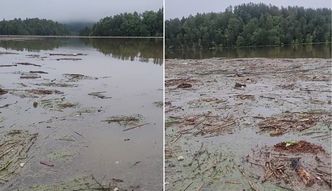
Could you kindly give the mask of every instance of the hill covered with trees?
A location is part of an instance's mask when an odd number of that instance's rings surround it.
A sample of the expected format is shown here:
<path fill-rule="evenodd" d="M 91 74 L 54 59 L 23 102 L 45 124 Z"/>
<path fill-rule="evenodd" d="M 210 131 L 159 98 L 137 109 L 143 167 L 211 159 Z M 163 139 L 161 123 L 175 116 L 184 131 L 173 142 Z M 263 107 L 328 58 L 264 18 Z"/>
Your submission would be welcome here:
<path fill-rule="evenodd" d="M 331 42 L 331 9 L 306 9 L 302 7 L 294 7 L 280 8 L 270 5 L 249 3 L 233 7 L 228 7 L 224 12 L 218 13 L 213 13 L 199 14 L 180 19 L 177 18 L 166 21 L 166 48 L 173 48 L 213 47 L 231 47 L 252 46 L 275 45 L 279 45 L 303 43 L 312 43 Z"/>
<path fill-rule="evenodd" d="M 162 36 L 163 32 L 163 10 L 159 9 L 157 12 L 153 11 L 147 11 L 140 14 L 136 12 L 132 13 L 125 13 L 109 17 L 106 17 L 102 19 L 91 28 L 86 28 L 81 31 L 80 35 L 89 36 Z"/>
<path fill-rule="evenodd" d="M 68 29 L 64 25 L 54 21 L 50 20 L 34 18 L 30 19 L 27 19 L 23 20 L 19 19 L 9 20 L 4 20 L 0 21 L 0 35 L 68 35 L 69 33 Z"/>

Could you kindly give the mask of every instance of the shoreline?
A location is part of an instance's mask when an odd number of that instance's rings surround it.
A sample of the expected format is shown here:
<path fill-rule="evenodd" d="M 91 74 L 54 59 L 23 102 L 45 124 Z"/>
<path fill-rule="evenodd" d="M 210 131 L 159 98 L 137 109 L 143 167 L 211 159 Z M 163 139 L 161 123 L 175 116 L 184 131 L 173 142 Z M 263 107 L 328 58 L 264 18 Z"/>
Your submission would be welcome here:
<path fill-rule="evenodd" d="M 71 35 L 66 36 L 48 35 L 50 36 L 36 35 L 0 35 L 0 40 L 14 40 L 18 39 L 19 40 L 29 39 L 48 38 L 58 38 L 71 39 L 69 38 L 76 39 L 163 39 L 163 37 L 150 37 L 142 36 L 144 37 L 136 36 L 69 36 Z"/>

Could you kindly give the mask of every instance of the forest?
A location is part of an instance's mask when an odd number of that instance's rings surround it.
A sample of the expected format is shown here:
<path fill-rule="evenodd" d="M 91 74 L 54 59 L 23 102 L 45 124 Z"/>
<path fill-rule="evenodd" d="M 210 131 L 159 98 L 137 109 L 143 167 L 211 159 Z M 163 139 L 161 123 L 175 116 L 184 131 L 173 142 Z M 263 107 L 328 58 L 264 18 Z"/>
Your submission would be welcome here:
<path fill-rule="evenodd" d="M 163 32 L 163 10 L 159 9 L 158 11 L 146 11 L 142 13 L 125 13 L 103 18 L 98 23 L 84 22 L 61 23 L 50 20 L 36 18 L 21 20 L 23 19 L 4 20 L 0 21 L 0 35 L 70 35 L 93 36 L 162 36 Z"/>
<path fill-rule="evenodd" d="M 233 47 L 252 46 L 281 45 L 308 43 L 331 43 L 331 9 L 324 8 L 322 9 L 308 9 L 301 7 L 284 7 L 280 8 L 276 6 L 270 5 L 249 3 L 227 8 L 224 12 L 216 13 L 206 13 L 179 19 L 180 18 L 171 19 L 166 21 L 166 47 L 170 49 L 196 48 L 201 47 L 213 48 L 220 47 Z"/>
<path fill-rule="evenodd" d="M 152 11 L 146 11 L 140 14 L 136 12 L 132 13 L 125 13 L 109 17 L 106 17 L 102 19 L 91 28 L 86 27 L 83 31 L 81 31 L 80 35 L 89 36 L 162 36 L 163 30 L 163 11 L 164 10 L 160 9 L 156 12 Z"/>
<path fill-rule="evenodd" d="M 68 29 L 64 25 L 54 21 L 50 20 L 34 18 L 30 19 L 21 20 L 23 19 L 4 20 L 0 21 L 0 35 L 68 35 L 69 33 Z"/>

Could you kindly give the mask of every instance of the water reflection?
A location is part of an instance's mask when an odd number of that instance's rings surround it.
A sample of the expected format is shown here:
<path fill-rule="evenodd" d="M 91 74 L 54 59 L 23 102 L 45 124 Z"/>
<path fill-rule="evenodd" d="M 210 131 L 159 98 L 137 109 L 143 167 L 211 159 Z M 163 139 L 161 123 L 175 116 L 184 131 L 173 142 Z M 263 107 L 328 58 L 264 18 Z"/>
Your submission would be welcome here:
<path fill-rule="evenodd" d="M 331 44 L 324 44 L 322 45 L 304 45 L 306 46 L 300 45 L 295 46 L 273 47 L 269 47 L 247 48 L 223 48 L 210 50 L 208 49 L 198 49 L 176 50 L 167 50 L 166 57 L 169 58 L 195 59 L 199 59 L 216 57 L 237 58 L 251 58 L 255 57 L 278 58 L 331 58 Z"/>
<path fill-rule="evenodd" d="M 90 45 L 97 49 L 101 52 L 106 55 L 110 55 L 115 58 L 123 60 L 133 60 L 138 57 L 140 61 L 146 62 L 152 59 L 155 64 L 162 64 L 163 44 L 162 39 L 81 39 L 88 45 Z"/>
<path fill-rule="evenodd" d="M 0 47 L 7 49 L 10 49 L 18 51 L 28 51 L 37 52 L 43 50 L 52 50 L 61 46 L 61 40 L 59 39 L 48 39 L 44 38 L 46 39 L 25 39 L 19 40 L 21 39 L 11 40 L 0 40 Z"/>
<path fill-rule="evenodd" d="M 62 47 L 92 47 L 105 55 L 111 56 L 118 59 L 125 60 L 138 60 L 142 62 L 152 62 L 160 65 L 164 62 L 162 61 L 163 55 L 163 43 L 162 39 L 72 39 L 50 38 L 34 38 L 30 39 L 1 40 L 0 41 L 0 47 L 13 50 L 20 51 L 28 51 L 37 52 L 43 50 L 53 50 Z"/>

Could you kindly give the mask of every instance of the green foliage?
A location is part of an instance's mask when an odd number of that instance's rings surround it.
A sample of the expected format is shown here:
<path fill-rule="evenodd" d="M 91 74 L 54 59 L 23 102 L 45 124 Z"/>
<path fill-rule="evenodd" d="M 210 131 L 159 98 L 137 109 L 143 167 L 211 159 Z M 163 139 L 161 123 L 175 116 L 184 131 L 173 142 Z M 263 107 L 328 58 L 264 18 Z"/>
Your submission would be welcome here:
<path fill-rule="evenodd" d="M 65 35 L 69 34 L 68 30 L 66 28 L 63 24 L 49 20 L 43 19 L 34 18 L 32 19 L 27 19 L 23 20 L 19 19 L 9 20 L 8 21 L 4 20 L 0 21 L 0 35 Z"/>
<path fill-rule="evenodd" d="M 81 31 L 79 35 L 100 36 L 162 36 L 163 32 L 163 11 L 164 10 L 160 9 L 156 12 L 152 11 L 147 11 L 141 14 L 136 13 L 138 12 L 130 13 L 126 13 L 104 18 L 102 19 L 91 28 L 86 28 Z"/>
<path fill-rule="evenodd" d="M 82 21 L 80 22 L 70 22 L 64 23 L 66 28 L 67 28 L 69 32 L 70 30 L 70 35 L 78 35 L 87 28 L 90 27 L 91 27 L 96 23 L 92 22 Z"/>
<path fill-rule="evenodd" d="M 301 43 L 331 42 L 331 9 L 306 9 L 302 7 L 294 7 L 280 8 L 271 5 L 248 3 L 233 7 L 228 7 L 225 12 L 217 13 L 213 13 L 199 14 L 180 19 L 177 18 L 166 21 L 166 48 L 178 48 L 217 47 L 255 46 L 270 45 L 279 45 Z"/>

